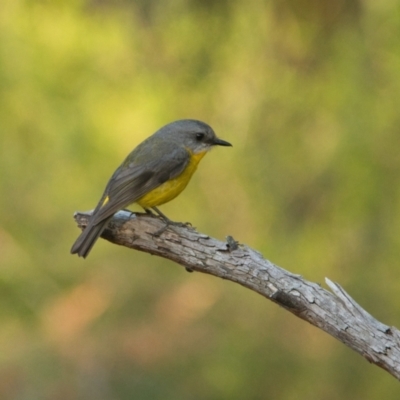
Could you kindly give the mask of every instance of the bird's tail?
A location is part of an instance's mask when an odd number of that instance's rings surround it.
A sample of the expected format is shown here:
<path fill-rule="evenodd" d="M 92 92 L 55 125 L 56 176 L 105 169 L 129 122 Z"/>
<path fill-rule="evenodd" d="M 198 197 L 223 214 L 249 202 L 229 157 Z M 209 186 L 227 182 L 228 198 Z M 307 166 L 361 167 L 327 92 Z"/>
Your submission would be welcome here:
<path fill-rule="evenodd" d="M 111 218 L 106 219 L 96 224 L 92 224 L 90 220 L 87 226 L 76 240 L 71 249 L 71 254 L 77 254 L 81 257 L 86 258 L 95 243 L 106 227 L 108 223 Z M 93 220 L 93 217 L 90 219 Z"/>

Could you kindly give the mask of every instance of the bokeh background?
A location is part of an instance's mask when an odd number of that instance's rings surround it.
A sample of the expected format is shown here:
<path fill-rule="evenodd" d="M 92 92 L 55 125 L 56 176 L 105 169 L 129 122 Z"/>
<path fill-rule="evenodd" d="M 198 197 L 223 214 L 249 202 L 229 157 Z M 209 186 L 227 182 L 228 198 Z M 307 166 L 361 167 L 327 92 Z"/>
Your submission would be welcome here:
<path fill-rule="evenodd" d="M 167 122 L 182 118 L 196 118 L 210 123 L 220 137 L 233 143 L 234 148 L 218 148 L 206 157 L 185 193 L 162 209 L 173 220 L 190 221 L 201 231 L 222 240 L 228 234 L 262 252 L 269 260 L 312 281 L 324 283 L 324 276 L 339 282 L 364 307 L 384 323 L 400 327 L 400 128 L 400 4 L 394 0 L 220 0 L 47 0 L 1 0 L 0 13 L 0 398 L 17 400 L 234 399 L 399 399 L 400 387 L 395 379 L 324 333 L 250 291 L 232 283 L 196 273 L 192 274 L 168 261 L 99 241 L 86 261 L 70 255 L 69 249 L 79 232 L 72 217 L 74 211 L 93 209 L 111 173 L 134 146 Z"/>

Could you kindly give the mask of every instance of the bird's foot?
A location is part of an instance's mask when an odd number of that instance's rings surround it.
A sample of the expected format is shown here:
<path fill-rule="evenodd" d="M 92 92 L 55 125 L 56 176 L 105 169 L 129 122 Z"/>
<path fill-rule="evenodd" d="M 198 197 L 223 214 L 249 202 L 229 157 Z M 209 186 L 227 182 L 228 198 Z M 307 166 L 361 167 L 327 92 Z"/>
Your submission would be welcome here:
<path fill-rule="evenodd" d="M 182 227 L 187 227 L 192 226 L 190 222 L 185 223 L 172 221 L 168 219 L 169 220 L 165 220 L 164 218 L 160 218 L 165 222 L 165 225 L 161 228 L 152 234 L 152 236 L 159 237 L 167 228 L 171 226 Z"/>
<path fill-rule="evenodd" d="M 161 235 L 169 226 L 186 227 L 192 227 L 191 223 L 187 222 L 188 223 L 176 222 L 175 222 L 171 220 L 156 207 L 155 206 L 151 208 L 157 213 L 157 214 L 165 223 L 165 225 L 161 228 L 152 234 L 152 235 L 157 237 Z M 149 208 L 145 208 L 146 213 L 150 214 L 151 215 L 155 215 Z"/>

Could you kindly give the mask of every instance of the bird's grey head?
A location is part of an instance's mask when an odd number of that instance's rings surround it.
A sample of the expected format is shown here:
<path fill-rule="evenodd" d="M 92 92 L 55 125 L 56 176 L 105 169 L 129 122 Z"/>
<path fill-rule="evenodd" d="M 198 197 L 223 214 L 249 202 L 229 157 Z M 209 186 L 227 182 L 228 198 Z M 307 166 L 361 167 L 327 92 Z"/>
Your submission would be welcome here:
<path fill-rule="evenodd" d="M 170 136 L 171 140 L 178 141 L 185 147 L 194 153 L 199 153 L 205 151 L 207 151 L 216 145 L 225 146 L 232 146 L 230 143 L 218 138 L 212 128 L 205 123 L 197 120 L 185 119 L 173 122 L 163 127 L 156 133 L 163 135 L 164 139 Z"/>

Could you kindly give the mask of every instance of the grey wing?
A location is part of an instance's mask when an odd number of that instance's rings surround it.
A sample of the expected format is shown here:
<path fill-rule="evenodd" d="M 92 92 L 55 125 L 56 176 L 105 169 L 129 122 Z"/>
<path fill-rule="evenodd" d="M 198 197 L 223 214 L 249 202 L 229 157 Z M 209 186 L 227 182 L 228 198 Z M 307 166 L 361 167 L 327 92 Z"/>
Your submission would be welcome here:
<path fill-rule="evenodd" d="M 158 159 L 150 162 L 139 165 L 132 164 L 127 166 L 122 166 L 115 172 L 107 186 L 101 200 L 93 213 L 93 223 L 96 224 L 104 220 L 123 208 L 135 202 L 147 193 L 165 182 L 178 176 L 184 171 L 190 160 L 190 155 L 187 150 L 182 147 L 176 147 Z M 106 204 L 102 205 L 104 200 L 108 197 Z"/>

